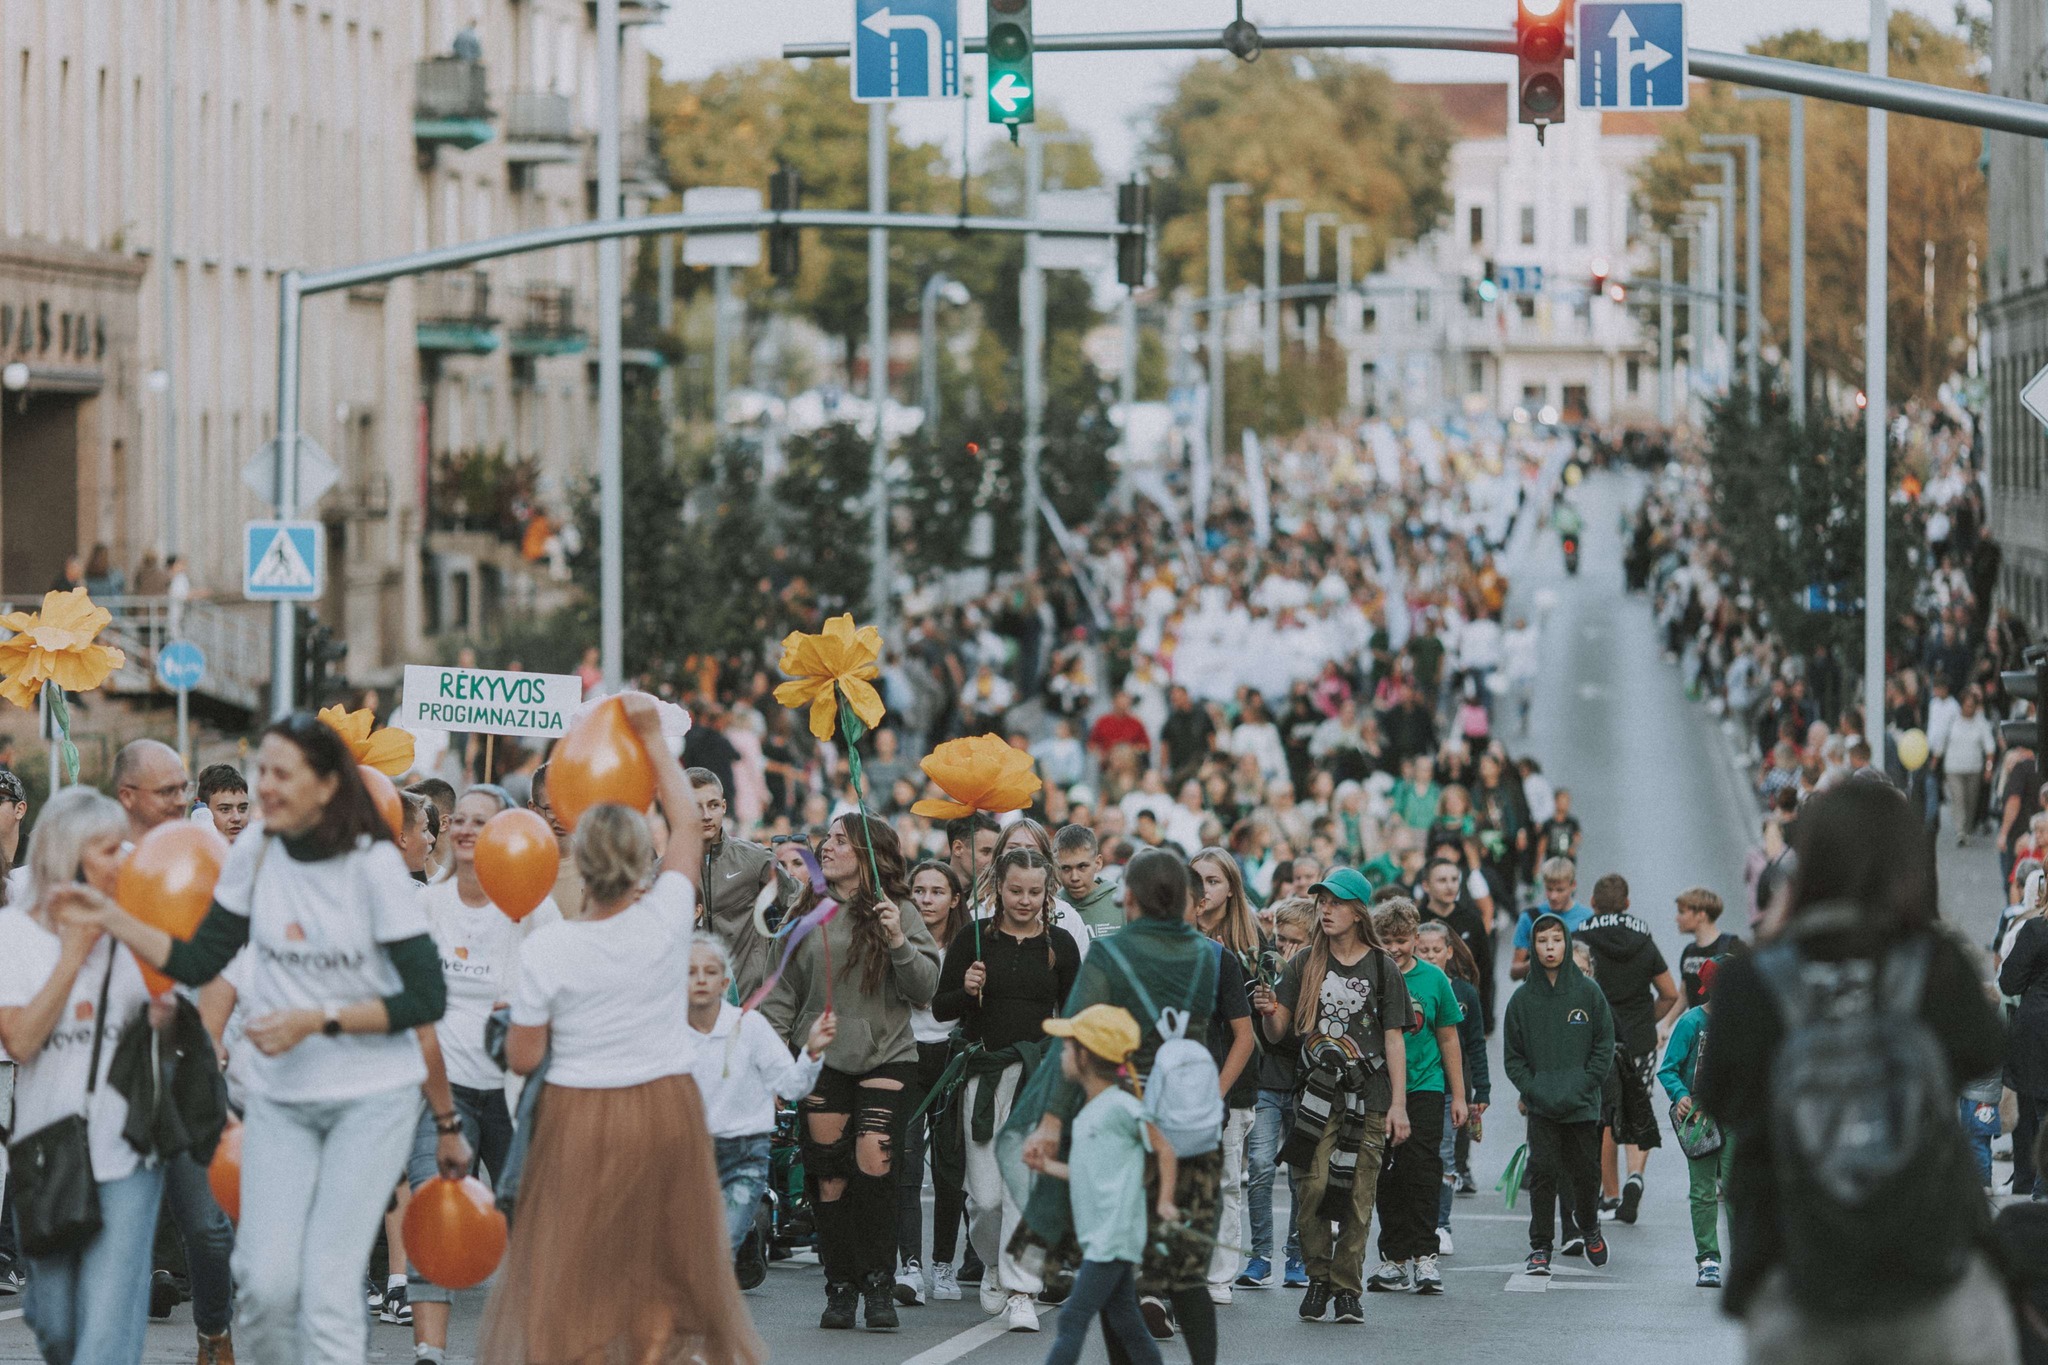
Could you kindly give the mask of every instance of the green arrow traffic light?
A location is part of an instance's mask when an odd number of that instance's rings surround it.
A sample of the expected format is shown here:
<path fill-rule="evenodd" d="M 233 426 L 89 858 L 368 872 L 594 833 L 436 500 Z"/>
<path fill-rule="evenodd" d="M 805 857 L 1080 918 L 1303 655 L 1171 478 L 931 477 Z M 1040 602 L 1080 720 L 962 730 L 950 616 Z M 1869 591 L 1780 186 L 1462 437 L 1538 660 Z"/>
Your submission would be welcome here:
<path fill-rule="evenodd" d="M 1035 84 L 1033 76 L 1033 53 L 1031 0 L 987 0 L 987 50 L 988 66 L 986 87 L 989 122 L 1009 127 L 1014 141 L 1017 126 L 1035 121 Z"/>

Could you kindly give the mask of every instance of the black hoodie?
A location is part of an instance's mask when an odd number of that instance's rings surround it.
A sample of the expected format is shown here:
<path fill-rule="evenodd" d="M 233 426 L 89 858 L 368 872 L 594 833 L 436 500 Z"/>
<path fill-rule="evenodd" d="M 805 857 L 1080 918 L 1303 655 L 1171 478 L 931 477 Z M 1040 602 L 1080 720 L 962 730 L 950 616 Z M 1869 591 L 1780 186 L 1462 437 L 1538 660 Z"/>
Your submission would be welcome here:
<path fill-rule="evenodd" d="M 1612 1010 L 1617 1044 L 1626 1054 L 1638 1058 L 1655 1051 L 1657 1039 L 1652 982 L 1669 969 L 1644 920 L 1626 911 L 1596 914 L 1581 925 L 1575 937 L 1588 945 L 1594 957 L 1594 975 Z"/>

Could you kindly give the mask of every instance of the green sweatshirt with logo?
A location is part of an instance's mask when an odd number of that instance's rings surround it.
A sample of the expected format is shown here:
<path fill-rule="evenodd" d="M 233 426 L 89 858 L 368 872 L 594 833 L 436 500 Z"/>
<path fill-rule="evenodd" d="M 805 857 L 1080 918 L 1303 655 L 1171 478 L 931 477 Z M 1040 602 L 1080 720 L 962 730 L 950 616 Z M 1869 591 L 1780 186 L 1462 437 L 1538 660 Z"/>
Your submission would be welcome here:
<path fill-rule="evenodd" d="M 1116 932 L 1124 926 L 1126 918 L 1121 901 L 1121 887 L 1116 883 L 1098 878 L 1078 900 L 1062 888 L 1058 897 L 1071 907 L 1087 927 L 1091 941 Z"/>

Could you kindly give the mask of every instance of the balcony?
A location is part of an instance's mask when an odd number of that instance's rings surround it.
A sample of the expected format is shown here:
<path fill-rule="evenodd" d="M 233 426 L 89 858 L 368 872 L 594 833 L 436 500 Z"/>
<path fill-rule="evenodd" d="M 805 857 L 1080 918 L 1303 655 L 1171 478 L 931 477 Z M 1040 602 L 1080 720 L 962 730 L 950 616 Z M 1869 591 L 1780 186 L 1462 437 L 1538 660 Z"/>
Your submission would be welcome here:
<path fill-rule="evenodd" d="M 479 60 L 441 55 L 416 62 L 414 128 L 416 142 L 429 151 L 443 145 L 465 150 L 489 141 L 495 135 L 491 124 L 494 114 L 489 105 L 486 68 Z"/>
<path fill-rule="evenodd" d="M 494 353 L 499 344 L 497 321 L 490 313 L 490 284 L 488 274 L 480 270 L 464 270 L 425 275 L 419 281 L 416 294 L 416 329 L 418 349 L 424 352 L 474 355 Z"/>
<path fill-rule="evenodd" d="M 538 91 L 516 91 L 511 94 L 504 122 L 506 161 L 515 164 L 559 163 L 575 160 L 579 153 L 581 140 L 575 127 L 572 99 L 567 95 Z"/>
<path fill-rule="evenodd" d="M 620 0 L 619 9 L 621 27 L 660 24 L 669 9 L 668 0 Z M 586 6 L 594 24 L 597 10 L 596 0 L 586 0 Z"/>
<path fill-rule="evenodd" d="M 559 285 L 529 285 L 524 292 L 524 313 L 519 325 L 510 331 L 509 350 L 512 356 L 530 358 L 567 356 L 582 353 L 588 346 L 588 336 L 577 320 L 573 287 Z"/>

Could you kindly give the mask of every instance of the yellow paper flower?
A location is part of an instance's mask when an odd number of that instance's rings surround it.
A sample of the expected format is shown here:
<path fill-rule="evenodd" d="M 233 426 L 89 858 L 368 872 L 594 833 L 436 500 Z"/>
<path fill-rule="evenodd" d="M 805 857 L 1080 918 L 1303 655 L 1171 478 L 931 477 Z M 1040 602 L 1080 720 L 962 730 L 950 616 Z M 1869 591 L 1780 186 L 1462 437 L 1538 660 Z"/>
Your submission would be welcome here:
<path fill-rule="evenodd" d="M 838 694 L 843 694 L 852 711 L 871 730 L 879 725 L 885 714 L 884 704 L 869 680 L 879 676 L 880 631 L 872 626 L 856 629 L 851 613 L 828 619 L 821 634 L 790 633 L 784 640 L 779 669 L 793 680 L 776 687 L 775 700 L 791 709 L 810 707 L 809 728 L 814 737 L 827 740 L 832 736 Z"/>
<path fill-rule="evenodd" d="M 25 710 L 33 706 L 45 681 L 54 680 L 63 691 L 84 692 L 98 688 L 109 675 L 126 664 L 122 650 L 92 642 L 111 620 L 110 612 L 93 604 L 85 587 L 68 592 L 50 592 L 45 596 L 41 612 L 15 612 L 0 617 L 0 625 L 15 633 L 0 645 L 0 695 Z"/>
<path fill-rule="evenodd" d="M 415 739 L 409 732 L 393 727 L 376 730 L 374 713 L 368 707 L 350 713 L 337 704 L 320 711 L 316 718 L 337 731 L 348 745 L 360 765 L 371 767 L 388 777 L 398 778 L 412 769 L 415 759 Z"/>
<path fill-rule="evenodd" d="M 977 811 L 1000 814 L 1025 808 L 1043 787 L 1030 753 L 1013 747 L 994 733 L 947 741 L 920 762 L 921 769 L 950 799 L 926 798 L 911 807 L 914 814 L 936 819 L 958 819 Z"/>

